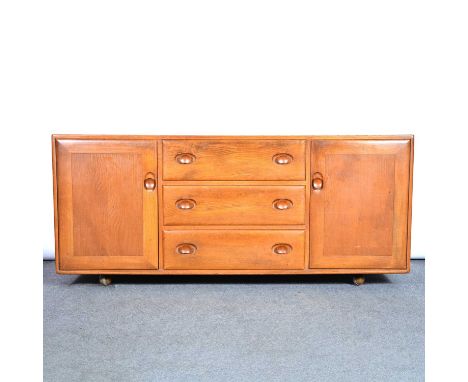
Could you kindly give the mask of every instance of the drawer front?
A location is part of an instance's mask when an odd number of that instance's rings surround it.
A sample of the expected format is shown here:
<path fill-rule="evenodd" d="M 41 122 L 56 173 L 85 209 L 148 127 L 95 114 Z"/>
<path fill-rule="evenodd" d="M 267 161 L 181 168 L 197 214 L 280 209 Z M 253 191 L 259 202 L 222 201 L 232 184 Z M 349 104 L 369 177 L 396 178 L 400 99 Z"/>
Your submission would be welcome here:
<path fill-rule="evenodd" d="M 163 179 L 168 180 L 305 180 L 305 152 L 306 142 L 302 140 L 163 140 Z"/>
<path fill-rule="evenodd" d="M 240 225 L 244 224 L 253 225 L 279 225 L 294 224 L 298 225 L 305 224 L 305 186 L 163 186 L 163 208 L 165 225 Z"/>
<path fill-rule="evenodd" d="M 205 270 L 209 269 L 216 270 L 235 270 L 304 269 L 305 259 L 304 261 L 305 231 L 301 230 L 186 230 L 181 231 L 163 231 L 164 269 L 183 270 Z"/>

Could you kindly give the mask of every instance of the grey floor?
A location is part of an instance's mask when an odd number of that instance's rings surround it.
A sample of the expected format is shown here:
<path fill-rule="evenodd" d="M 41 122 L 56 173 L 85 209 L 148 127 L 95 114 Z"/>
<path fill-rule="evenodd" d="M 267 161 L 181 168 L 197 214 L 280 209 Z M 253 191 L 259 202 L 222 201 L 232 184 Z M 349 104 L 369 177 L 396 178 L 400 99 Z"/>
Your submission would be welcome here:
<path fill-rule="evenodd" d="M 111 287 L 100 286 L 95 276 L 66 276 L 54 274 L 54 262 L 44 262 L 44 382 L 99 381 L 243 381 L 341 381 L 376 381 L 415 382 L 424 380 L 424 261 L 412 261 L 412 273 L 405 275 L 370 276 L 366 284 L 360 287 L 350 285 L 348 276 L 254 276 L 176 277 L 118 276 Z"/>

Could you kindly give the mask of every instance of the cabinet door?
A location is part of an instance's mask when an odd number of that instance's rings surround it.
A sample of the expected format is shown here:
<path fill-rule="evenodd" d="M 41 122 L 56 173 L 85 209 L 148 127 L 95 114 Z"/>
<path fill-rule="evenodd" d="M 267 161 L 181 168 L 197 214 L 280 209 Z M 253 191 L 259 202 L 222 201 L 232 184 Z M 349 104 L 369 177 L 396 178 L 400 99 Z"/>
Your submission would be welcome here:
<path fill-rule="evenodd" d="M 55 143 L 56 157 L 56 169 L 59 270 L 98 270 L 157 269 L 158 260 L 157 195 L 156 181 L 157 167 L 156 142 L 136 140 L 81 140 L 57 139 Z"/>
<path fill-rule="evenodd" d="M 312 182 L 310 204 L 310 249 L 310 268 L 407 269 L 407 243 L 411 145 L 411 140 L 344 140 L 317 140 L 312 142 L 311 163 Z"/>

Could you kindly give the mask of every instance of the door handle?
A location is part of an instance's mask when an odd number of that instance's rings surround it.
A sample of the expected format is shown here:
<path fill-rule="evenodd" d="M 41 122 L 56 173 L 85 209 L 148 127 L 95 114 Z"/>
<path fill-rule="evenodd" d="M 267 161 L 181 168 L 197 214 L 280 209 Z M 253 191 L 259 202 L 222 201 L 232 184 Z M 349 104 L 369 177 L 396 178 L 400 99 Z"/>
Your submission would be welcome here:
<path fill-rule="evenodd" d="M 150 172 L 146 174 L 144 182 L 144 188 L 149 191 L 153 191 L 156 187 L 156 183 L 155 176 L 153 173 Z"/>
<path fill-rule="evenodd" d="M 316 191 L 322 190 L 323 186 L 323 177 L 321 173 L 317 172 L 313 174 L 312 179 L 312 186 L 313 190 L 318 190 Z"/>

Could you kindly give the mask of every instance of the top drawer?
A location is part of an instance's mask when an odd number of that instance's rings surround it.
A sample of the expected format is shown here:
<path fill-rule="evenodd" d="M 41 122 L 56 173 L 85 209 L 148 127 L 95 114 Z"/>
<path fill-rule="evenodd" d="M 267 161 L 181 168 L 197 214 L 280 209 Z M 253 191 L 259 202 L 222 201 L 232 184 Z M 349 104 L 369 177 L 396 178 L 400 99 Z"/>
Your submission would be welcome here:
<path fill-rule="evenodd" d="M 168 180 L 305 180 L 305 154 L 306 140 L 193 140 L 163 140 L 163 179 Z"/>

